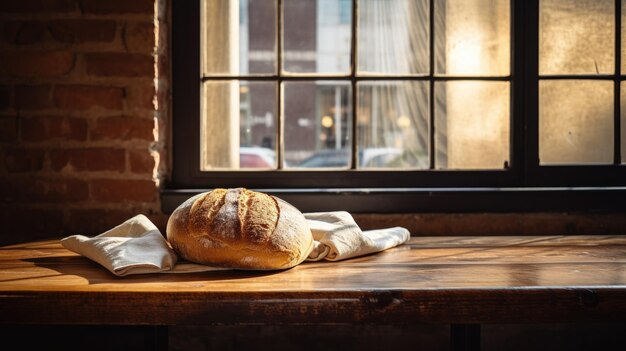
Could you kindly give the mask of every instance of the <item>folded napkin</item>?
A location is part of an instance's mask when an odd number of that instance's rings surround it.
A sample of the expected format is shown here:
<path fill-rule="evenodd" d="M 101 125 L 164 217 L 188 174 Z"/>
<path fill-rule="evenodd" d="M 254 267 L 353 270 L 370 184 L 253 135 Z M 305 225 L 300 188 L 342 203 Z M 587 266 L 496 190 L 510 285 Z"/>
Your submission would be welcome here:
<path fill-rule="evenodd" d="M 406 228 L 400 227 L 395 227 L 384 229 L 362 231 L 349 213 L 344 211 L 305 213 L 304 215 L 307 220 L 315 241 L 313 250 L 309 255 L 306 261 L 318 261 L 323 259 L 331 261 L 337 261 L 378 252 L 400 245 L 409 240 L 410 234 Z"/>
<path fill-rule="evenodd" d="M 110 230 L 91 238 L 81 235 L 73 235 L 62 239 L 61 244 L 67 249 L 84 256 L 98 263 L 117 276 L 152 273 L 182 273 L 225 270 L 221 268 L 178 261 L 175 253 L 165 238 L 154 224 L 145 215 L 137 215 Z M 337 261 L 382 251 L 404 243 L 411 237 L 409 231 L 401 227 L 362 231 L 347 211 L 304 213 L 314 238 L 314 247 L 306 261 L 318 261 L 322 260 Z"/>
<path fill-rule="evenodd" d="M 116 275 L 121 276 L 132 274 L 153 273 L 170 270 L 176 265 L 177 257 L 157 227 L 145 215 L 138 215 L 129 219 L 123 223 L 103 233 L 92 238 L 81 235 L 72 235 L 61 240 L 61 244 L 67 249 L 80 254 L 100 264 Z"/>

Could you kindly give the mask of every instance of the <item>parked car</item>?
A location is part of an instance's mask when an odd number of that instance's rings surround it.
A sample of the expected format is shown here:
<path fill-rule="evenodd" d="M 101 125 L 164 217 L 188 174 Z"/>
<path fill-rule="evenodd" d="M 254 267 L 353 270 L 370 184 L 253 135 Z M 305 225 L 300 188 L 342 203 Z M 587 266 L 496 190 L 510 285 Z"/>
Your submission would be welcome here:
<path fill-rule="evenodd" d="M 350 162 L 350 151 L 346 149 L 331 149 L 327 150 L 321 150 L 297 164 L 295 167 L 302 168 L 344 168 L 349 166 Z M 359 151 L 359 155 L 358 159 L 360 168 L 380 168 L 389 167 L 391 162 L 399 157 L 403 154 L 403 150 L 398 148 L 368 148 Z"/>
<path fill-rule="evenodd" d="M 270 149 L 261 147 L 240 147 L 240 168 L 256 168 L 271 169 L 276 168 L 276 154 L 275 150 Z"/>
<path fill-rule="evenodd" d="M 327 150 L 321 150 L 319 151 L 295 165 L 296 168 L 335 168 L 348 167 L 350 160 L 350 152 L 345 149 L 331 149 Z"/>
<path fill-rule="evenodd" d="M 403 150 L 398 148 L 367 148 L 369 149 L 364 149 L 360 155 L 359 161 L 360 167 L 365 168 L 380 168 L 389 167 L 391 161 L 402 155 Z"/>

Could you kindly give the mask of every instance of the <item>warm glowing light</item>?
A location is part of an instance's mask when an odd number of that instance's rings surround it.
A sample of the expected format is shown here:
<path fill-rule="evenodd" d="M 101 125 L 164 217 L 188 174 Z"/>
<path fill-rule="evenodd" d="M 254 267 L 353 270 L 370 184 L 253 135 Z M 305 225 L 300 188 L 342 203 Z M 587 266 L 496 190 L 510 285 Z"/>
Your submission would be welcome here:
<path fill-rule="evenodd" d="M 484 169 L 501 168 L 508 159 L 510 146 L 509 130 L 510 84 L 506 82 L 469 81 L 451 81 L 438 84 L 439 91 L 434 95 L 442 97 L 442 106 L 437 105 L 439 100 L 435 99 L 435 136 L 436 154 L 445 156 L 435 158 L 435 168 L 460 169 Z M 509 74 L 510 58 L 510 1 L 474 0 L 445 0 L 445 59 L 440 72 L 452 76 L 495 76 L 502 77 Z"/>
<path fill-rule="evenodd" d="M 241 94 L 245 94 L 249 92 L 249 87 L 247 86 L 240 86 L 240 88 L 239 89 Z"/>
<path fill-rule="evenodd" d="M 410 118 L 405 115 L 401 115 L 396 121 L 397 125 L 401 128 L 407 128 L 411 126 L 411 122 Z"/>
<path fill-rule="evenodd" d="M 321 118 L 321 125 L 326 128 L 330 128 L 333 126 L 334 122 L 333 118 L 330 116 L 326 115 Z"/>
<path fill-rule="evenodd" d="M 473 34 L 473 37 L 467 37 L 460 41 L 458 43 L 451 51 L 449 56 L 450 60 L 451 70 L 465 73 L 480 72 L 483 67 L 480 66 L 482 65 L 481 58 L 485 55 L 482 55 L 482 49 L 480 43 L 475 39 L 477 35 Z"/>

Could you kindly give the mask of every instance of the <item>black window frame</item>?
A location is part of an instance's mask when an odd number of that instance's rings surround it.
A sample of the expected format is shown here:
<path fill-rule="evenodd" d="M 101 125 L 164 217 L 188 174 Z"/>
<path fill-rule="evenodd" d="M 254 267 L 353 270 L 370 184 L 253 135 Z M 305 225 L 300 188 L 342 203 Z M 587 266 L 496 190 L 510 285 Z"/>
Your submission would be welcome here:
<path fill-rule="evenodd" d="M 600 79 L 614 81 L 614 106 L 615 149 L 614 165 L 540 165 L 538 157 L 539 25 L 539 0 L 511 0 L 510 138 L 511 142 L 509 167 L 501 170 L 411 170 L 388 171 L 373 170 L 307 171 L 274 170 L 264 171 L 200 171 L 199 127 L 201 74 L 200 67 L 200 0 L 172 1 L 172 93 L 173 97 L 172 136 L 172 172 L 162 191 L 163 207 L 167 213 L 192 194 L 218 187 L 246 187 L 278 195 L 305 211 L 342 209 L 357 212 L 427 212 L 494 211 L 626 210 L 626 165 L 620 163 L 620 82 L 626 77 L 620 74 L 621 26 L 621 0 L 615 0 L 615 73 L 611 75 L 577 76 L 549 76 L 558 79 Z M 435 80 L 509 80 L 501 77 L 434 77 L 432 73 L 433 59 L 433 21 L 430 21 L 431 57 L 431 73 L 428 78 L 432 89 Z M 430 127 L 431 155 L 433 151 L 433 91 L 431 89 Z M 355 79 L 353 75 L 350 79 L 353 88 L 352 101 L 355 110 Z M 256 80 L 256 77 L 221 77 L 231 79 Z M 430 1 L 430 18 L 433 18 L 434 1 Z M 277 76 L 278 83 L 291 79 Z M 353 2 L 353 22 L 357 4 Z M 353 51 L 355 35 L 353 24 Z"/>

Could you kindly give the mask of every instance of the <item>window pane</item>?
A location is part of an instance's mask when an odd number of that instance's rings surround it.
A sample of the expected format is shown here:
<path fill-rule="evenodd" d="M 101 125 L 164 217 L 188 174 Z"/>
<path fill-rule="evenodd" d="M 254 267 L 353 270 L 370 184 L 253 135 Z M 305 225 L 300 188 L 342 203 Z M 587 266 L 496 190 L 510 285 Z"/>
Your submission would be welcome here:
<path fill-rule="evenodd" d="M 541 164 L 613 163 L 613 156 L 614 135 L 613 128 L 613 83 L 605 81 L 577 80 L 541 80 L 539 86 L 539 155 Z"/>
<path fill-rule="evenodd" d="M 358 168 L 416 168 L 425 169 L 429 168 L 429 143 L 428 82 L 422 81 L 378 81 L 376 82 L 363 82 L 358 84 L 358 122 L 357 126 L 358 154 Z"/>
<path fill-rule="evenodd" d="M 348 0 L 291 0 L 283 2 L 284 12 L 283 47 L 283 71 L 293 73 L 348 74 L 350 70 L 350 58 L 351 42 L 352 2 Z"/>
<path fill-rule="evenodd" d="M 540 44 L 539 51 L 540 57 L 539 68 L 540 74 L 607 74 L 614 73 L 614 51 L 615 31 L 614 0 L 541 0 L 540 5 Z"/>
<path fill-rule="evenodd" d="M 284 110 L 284 150 L 285 168 L 345 168 L 350 166 L 351 154 L 351 132 L 352 128 L 351 113 L 351 91 L 349 82 L 331 81 L 313 81 L 309 82 L 283 82 Z"/>
<path fill-rule="evenodd" d="M 435 167 L 441 169 L 500 169 L 505 168 L 508 162 L 510 153 L 510 86 L 508 82 L 451 81 L 436 83 L 435 110 Z"/>
<path fill-rule="evenodd" d="M 436 73 L 448 75 L 464 75 L 507 76 L 510 71 L 510 0 L 435 0 L 435 39 Z"/>
<path fill-rule="evenodd" d="M 269 169 L 276 168 L 276 83 L 269 82 L 236 81 L 214 81 L 204 83 L 202 89 L 202 114 L 200 126 L 201 130 L 201 170 L 222 169 L 235 169 L 258 168 Z"/>
<path fill-rule="evenodd" d="M 276 74 L 276 0 L 203 0 L 202 5 L 202 69 L 204 75 L 235 75 L 258 74 Z"/>
<path fill-rule="evenodd" d="M 397 1 L 375 0 L 359 1 L 358 66 L 359 74 L 429 74 L 429 0 L 403 0 Z"/>

